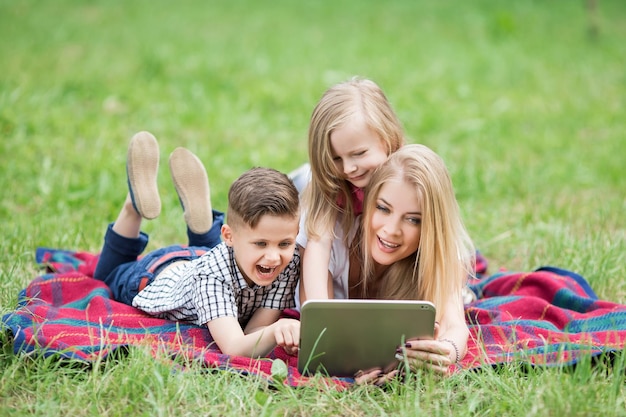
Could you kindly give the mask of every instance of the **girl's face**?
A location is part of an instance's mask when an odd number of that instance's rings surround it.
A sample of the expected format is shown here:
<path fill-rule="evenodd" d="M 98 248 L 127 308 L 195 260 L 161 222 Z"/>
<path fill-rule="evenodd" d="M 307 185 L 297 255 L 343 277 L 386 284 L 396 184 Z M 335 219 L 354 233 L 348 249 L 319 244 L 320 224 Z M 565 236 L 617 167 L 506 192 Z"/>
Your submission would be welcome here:
<path fill-rule="evenodd" d="M 354 118 L 332 132 L 330 136 L 330 143 L 333 160 L 338 171 L 343 174 L 343 178 L 359 188 L 364 188 L 369 182 L 373 171 L 386 161 L 388 156 L 382 141 L 375 132 L 368 128 L 361 116 L 356 116 Z"/>
<path fill-rule="evenodd" d="M 369 243 L 372 256 L 375 262 L 381 265 L 390 265 L 415 253 L 419 247 L 421 232 L 422 202 L 415 186 L 399 179 L 391 179 L 382 186 L 377 196 L 375 209 L 371 219 L 371 239 Z"/>

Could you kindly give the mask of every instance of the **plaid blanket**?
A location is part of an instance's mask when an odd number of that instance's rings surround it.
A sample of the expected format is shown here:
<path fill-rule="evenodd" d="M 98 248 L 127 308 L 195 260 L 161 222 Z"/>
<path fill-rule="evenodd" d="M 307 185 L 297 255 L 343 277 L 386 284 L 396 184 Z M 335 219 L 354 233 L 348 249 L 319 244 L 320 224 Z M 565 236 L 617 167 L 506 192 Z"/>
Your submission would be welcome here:
<path fill-rule="evenodd" d="M 98 256 L 90 253 L 41 248 L 37 252 L 37 262 L 48 269 L 46 273 L 34 279 L 20 294 L 18 309 L 2 317 L 2 321 L 13 335 L 15 352 L 33 352 L 90 362 L 103 358 L 120 347 L 147 346 L 155 356 L 163 354 L 202 361 L 208 367 L 259 376 L 273 383 L 272 366 L 275 359 L 281 359 L 287 366 L 287 373 L 283 383 L 290 386 L 301 386 L 310 382 L 310 378 L 300 375 L 297 369 L 297 358 L 286 354 L 282 348 L 277 347 L 266 358 L 256 359 L 224 355 L 215 347 L 207 328 L 152 317 L 135 308 L 112 300 L 108 288 L 101 282 L 92 278 Z M 575 364 L 582 356 L 594 356 L 623 349 L 626 342 L 626 305 L 599 300 L 583 277 L 567 270 L 545 267 L 529 273 L 502 272 L 486 277 L 487 263 L 479 253 L 476 279 L 471 284 L 479 299 L 466 307 L 466 315 L 470 331 L 467 356 L 453 370 L 458 371 L 515 362 L 547 366 Z M 354 380 L 347 378 L 326 378 L 323 382 L 341 389 L 351 385 Z"/>
<path fill-rule="evenodd" d="M 471 286 L 478 296 L 478 300 L 465 307 L 466 317 L 471 332 L 467 355 L 461 364 L 463 368 L 470 368 L 516 362 L 546 366 L 574 365 L 584 356 L 596 357 L 603 354 L 610 354 L 623 350 L 626 343 L 626 305 L 600 300 L 583 277 L 573 272 L 564 269 L 546 266 L 531 272 L 501 272 L 474 282 Z"/>

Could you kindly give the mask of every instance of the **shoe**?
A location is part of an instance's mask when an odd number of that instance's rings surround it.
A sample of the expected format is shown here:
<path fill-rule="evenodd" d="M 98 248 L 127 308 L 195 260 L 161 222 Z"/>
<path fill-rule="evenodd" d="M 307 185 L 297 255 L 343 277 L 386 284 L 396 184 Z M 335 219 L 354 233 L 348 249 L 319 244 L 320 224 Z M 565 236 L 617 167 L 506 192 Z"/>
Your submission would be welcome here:
<path fill-rule="evenodd" d="M 159 216 L 161 208 L 161 203 L 158 191 L 157 180 L 159 161 L 159 151 L 158 144 L 154 136 L 148 132 L 143 131 L 134 135 L 130 142 L 127 155 L 127 178 L 129 190 L 133 206 L 137 212 L 145 219 L 153 219 Z"/>
<path fill-rule="evenodd" d="M 185 148 L 179 147 L 174 150 L 170 156 L 169 162 L 170 172 L 184 212 L 184 219 L 189 229 L 196 234 L 202 234 L 208 232 L 213 224 L 213 220 L 208 177 L 204 166 L 198 157 Z"/>

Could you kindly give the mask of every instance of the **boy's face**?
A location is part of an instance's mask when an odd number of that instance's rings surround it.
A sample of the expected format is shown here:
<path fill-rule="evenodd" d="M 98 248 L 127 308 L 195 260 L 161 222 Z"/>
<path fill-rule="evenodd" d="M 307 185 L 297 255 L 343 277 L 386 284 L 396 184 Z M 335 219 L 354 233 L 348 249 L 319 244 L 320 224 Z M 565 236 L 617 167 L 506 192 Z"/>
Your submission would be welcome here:
<path fill-rule="evenodd" d="M 264 215 L 253 229 L 244 223 L 232 229 L 227 223 L 222 228 L 222 237 L 227 245 L 233 247 L 236 262 L 248 285 L 267 286 L 273 282 L 293 258 L 299 226 L 299 217 Z"/>

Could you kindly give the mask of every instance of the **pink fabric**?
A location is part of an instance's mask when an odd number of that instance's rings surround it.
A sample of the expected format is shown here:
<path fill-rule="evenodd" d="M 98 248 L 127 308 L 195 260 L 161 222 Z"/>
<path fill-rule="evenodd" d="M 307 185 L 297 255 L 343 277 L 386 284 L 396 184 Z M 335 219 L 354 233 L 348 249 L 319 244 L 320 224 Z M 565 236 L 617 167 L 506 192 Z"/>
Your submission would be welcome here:
<path fill-rule="evenodd" d="M 355 186 L 350 183 L 351 198 L 355 216 L 362 214 L 363 208 L 364 190 Z M 339 195 L 337 199 L 337 203 L 341 208 L 345 208 L 346 204 L 343 195 Z"/>

